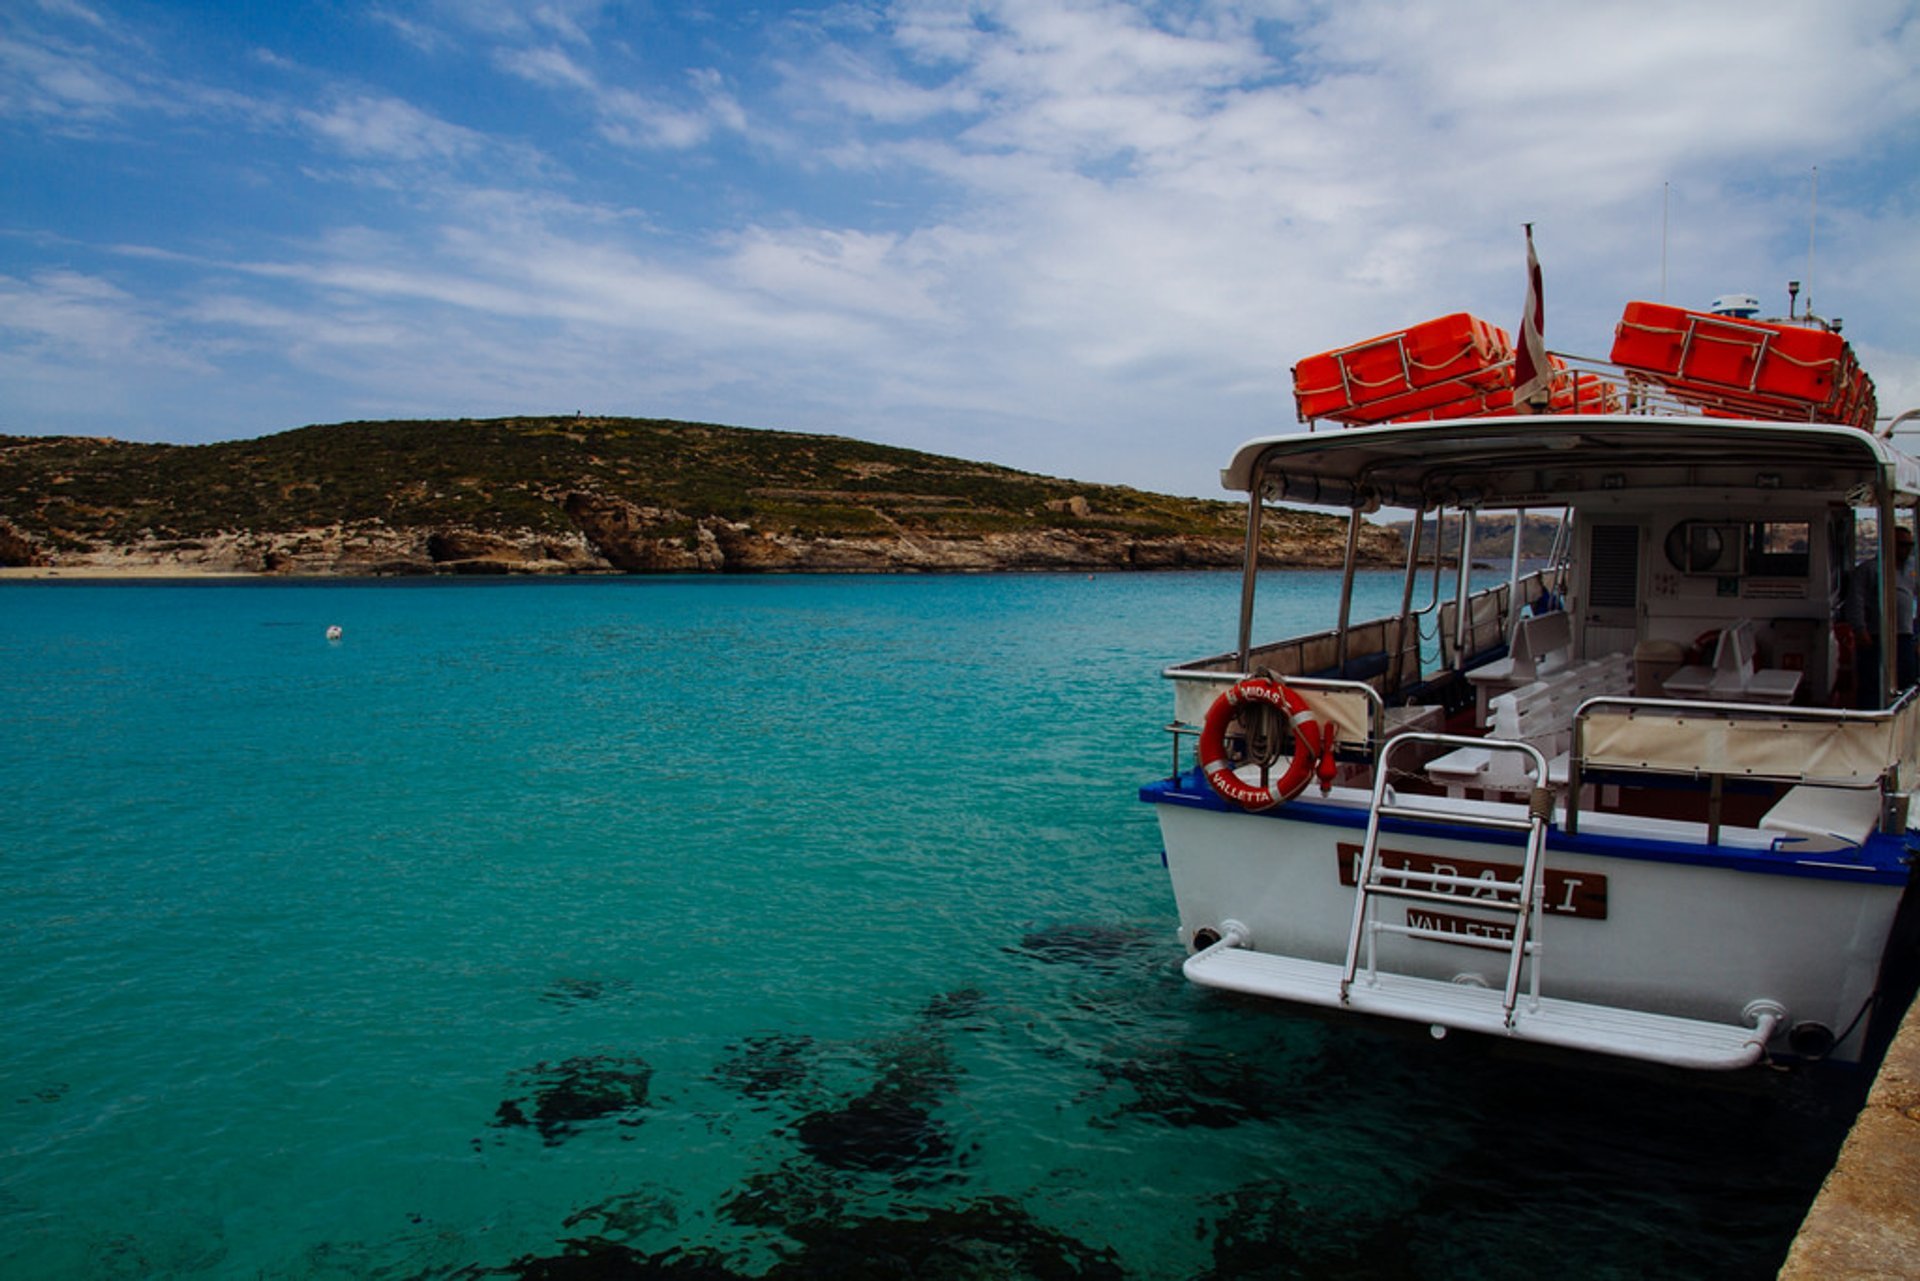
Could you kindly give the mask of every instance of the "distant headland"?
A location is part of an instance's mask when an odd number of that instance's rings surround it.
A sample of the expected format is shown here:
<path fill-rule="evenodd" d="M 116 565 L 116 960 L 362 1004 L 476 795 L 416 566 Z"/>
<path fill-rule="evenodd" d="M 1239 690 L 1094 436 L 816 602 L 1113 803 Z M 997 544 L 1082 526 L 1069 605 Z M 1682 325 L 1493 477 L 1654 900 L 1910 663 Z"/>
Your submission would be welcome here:
<path fill-rule="evenodd" d="M 0 436 L 0 571 L 7 576 L 562 574 L 655 573 L 1108 571 L 1238 567 L 1244 526 L 1241 504 L 1157 495 L 1125 487 L 1092 485 L 847 438 L 662 420 L 576 417 L 321 424 L 250 440 L 183 446 L 89 438 Z M 1271 565 L 1338 566 L 1343 553 L 1345 522 L 1319 514 L 1279 512 L 1265 523 Z M 1359 552 L 1366 565 L 1398 565 L 1403 554 L 1399 530 L 1367 525 Z"/>

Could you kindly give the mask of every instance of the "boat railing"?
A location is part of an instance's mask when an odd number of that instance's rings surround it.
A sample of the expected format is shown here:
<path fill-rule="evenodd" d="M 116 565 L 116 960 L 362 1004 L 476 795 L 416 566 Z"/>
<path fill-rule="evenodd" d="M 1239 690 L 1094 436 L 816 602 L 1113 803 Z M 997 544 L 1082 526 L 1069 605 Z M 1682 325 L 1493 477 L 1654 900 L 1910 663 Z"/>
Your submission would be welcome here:
<path fill-rule="evenodd" d="M 1707 785 L 1707 843 L 1718 844 L 1728 784 L 1786 784 L 1792 794 L 1807 792 L 1845 799 L 1849 815 L 1870 807 L 1862 826 L 1887 833 L 1903 830 L 1920 758 L 1920 690 L 1909 690 L 1888 710 L 1856 710 L 1605 695 L 1585 699 L 1574 709 L 1566 761 L 1564 829 L 1578 833 L 1585 783 L 1629 784 L 1634 776 L 1690 779 Z M 1336 734 L 1337 749 L 1350 764 L 1376 765 L 1387 741 L 1404 733 L 1437 729 L 1437 709 L 1389 707 L 1378 690 L 1367 682 L 1304 677 L 1287 680 Z M 1198 737 L 1207 702 L 1244 673 L 1175 670 L 1167 675 L 1192 685 L 1198 710 L 1165 725 L 1172 740 L 1171 779 L 1182 775 L 1183 739 Z"/>
<path fill-rule="evenodd" d="M 1920 691 L 1908 689 L 1891 709 L 1855 710 L 1603 695 L 1584 701 L 1575 712 L 1569 753 L 1565 826 L 1577 833 L 1583 776 L 1599 774 L 1613 780 L 1637 774 L 1704 780 L 1708 786 L 1709 842 L 1718 841 L 1721 798 L 1730 779 L 1876 794 L 1879 799 L 1876 827 L 1883 832 L 1904 829 L 1908 797 L 1915 785 L 1915 754 L 1920 745 Z"/>
<path fill-rule="evenodd" d="M 1398 616 L 1388 616 L 1349 625 L 1343 650 L 1340 631 L 1331 629 L 1289 638 L 1250 651 L 1249 670 L 1267 669 L 1286 678 L 1351 679 L 1376 682 L 1391 671 L 1396 648 L 1407 672 L 1419 670 L 1419 631 L 1417 621 L 1410 619 L 1402 629 Z"/>
<path fill-rule="evenodd" d="M 1254 651 L 1246 668 L 1242 669 L 1232 654 L 1163 670 L 1162 675 L 1174 683 L 1176 721 L 1198 724 L 1215 697 L 1235 683 L 1257 673 L 1280 676 L 1291 687 L 1303 689 L 1368 689 L 1375 702 L 1384 702 L 1380 689 L 1391 655 L 1376 652 L 1360 656 L 1346 663 L 1344 677 L 1339 666 L 1302 670 L 1302 659 L 1308 651 L 1296 640 Z M 1305 639 L 1312 641 L 1324 640 L 1322 636 Z"/>
<path fill-rule="evenodd" d="M 1658 373 L 1596 357 L 1553 350 L 1550 361 L 1548 414 L 1555 416 L 1590 414 L 1624 414 L 1657 417 L 1725 416 L 1787 422 L 1835 422 L 1832 405 L 1814 404 L 1799 396 L 1771 394 L 1753 384 L 1716 387 L 1713 383 Z M 1486 377 L 1511 378 L 1512 360 L 1428 384 L 1424 404 L 1429 406 L 1387 418 L 1363 417 L 1357 420 L 1334 415 L 1305 419 L 1311 432 L 1323 423 L 1359 429 L 1384 423 L 1451 418 L 1503 417 L 1514 413 L 1510 392 L 1498 387 L 1489 394 Z M 1872 429 L 1872 413 L 1843 415 L 1853 425 Z M 1750 358 L 1744 365 L 1756 373 L 1764 362 Z M 1696 324 L 1717 323 L 1710 317 L 1697 317 Z M 1848 404 L 1839 408 L 1857 412 L 1860 406 Z"/>
<path fill-rule="evenodd" d="M 1371 756 L 1385 739 L 1390 715 L 1381 694 L 1366 682 L 1312 677 L 1290 678 L 1286 682 L 1289 688 L 1299 692 L 1322 722 L 1334 726 L 1336 749 L 1350 752 L 1358 749 Z M 1199 736 L 1206 704 L 1200 704 L 1198 713 L 1179 715 L 1164 727 L 1172 740 L 1172 768 L 1169 780 L 1176 780 L 1182 772 L 1182 745 L 1185 738 Z M 1174 668 L 1165 674 L 1172 679 L 1189 682 L 1200 688 L 1209 704 L 1216 692 L 1247 676 L 1243 673 L 1213 673 Z"/>
<path fill-rule="evenodd" d="M 1197 726 L 1217 693 L 1245 677 L 1265 670 L 1293 684 L 1312 682 L 1329 689 L 1365 685 L 1381 699 L 1399 703 L 1413 690 L 1457 678 L 1467 667 L 1502 656 L 1517 611 L 1514 601 L 1524 608 L 1547 589 L 1548 571 L 1535 569 L 1520 578 L 1518 593 L 1508 581 L 1485 587 L 1468 598 L 1469 633 L 1465 663 L 1459 660 L 1453 640 L 1458 606 L 1449 600 L 1440 607 L 1440 653 L 1423 653 L 1418 616 L 1388 615 L 1349 625 L 1344 644 L 1337 628 L 1286 638 L 1251 650 L 1244 668 L 1236 654 L 1226 653 L 1165 669 L 1162 674 L 1175 684 L 1175 722 Z M 1438 657 L 1439 667 L 1427 671 L 1427 660 Z"/>
<path fill-rule="evenodd" d="M 1517 583 L 1502 582 L 1476 591 L 1467 598 L 1467 623 L 1464 648 L 1457 644 L 1459 605 L 1451 600 L 1439 606 L 1438 623 L 1441 664 L 1443 668 L 1464 670 L 1480 662 L 1500 657 L 1512 632 L 1516 614 L 1548 590 L 1549 570 L 1535 569 L 1521 576 Z"/>
<path fill-rule="evenodd" d="M 1769 365 L 1765 341 L 1751 329 L 1728 327 L 1709 341 L 1748 349 L 1733 365 L 1746 370 L 1748 379 L 1723 384 L 1567 353 L 1554 353 L 1557 378 L 1572 379 L 1576 384 L 1601 389 L 1598 397 L 1587 397 L 1568 412 L 1614 412 L 1657 417 L 1699 416 L 1761 419 L 1778 422 L 1838 423 L 1881 434 L 1872 382 L 1849 360 L 1831 371 L 1834 387 L 1821 401 L 1781 389 L 1773 379 L 1763 379 L 1762 371 Z M 1686 351 L 1707 328 L 1728 325 L 1717 317 L 1691 316 L 1679 359 L 1685 363 Z M 1771 354 L 1774 362 L 1807 370 L 1813 367 L 1776 348 Z"/>

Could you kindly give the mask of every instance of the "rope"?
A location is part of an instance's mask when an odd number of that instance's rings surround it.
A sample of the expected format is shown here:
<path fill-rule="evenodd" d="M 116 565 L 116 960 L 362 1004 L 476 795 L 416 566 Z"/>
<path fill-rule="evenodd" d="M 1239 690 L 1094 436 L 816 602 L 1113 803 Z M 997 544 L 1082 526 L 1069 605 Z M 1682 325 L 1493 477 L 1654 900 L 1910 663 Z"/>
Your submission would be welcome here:
<path fill-rule="evenodd" d="M 1648 325 L 1640 322 L 1623 320 L 1616 325 L 1617 330 L 1624 329 L 1636 330 L 1642 332 L 1672 336 L 1681 336 L 1685 334 L 1683 330 L 1659 326 Z"/>
<path fill-rule="evenodd" d="M 1476 351 L 1477 344 L 1473 340 L 1468 340 L 1458 353 L 1448 359 L 1432 365 L 1425 364 L 1408 355 L 1408 362 L 1418 368 L 1425 370 L 1435 370 L 1442 369 L 1461 360 Z"/>
<path fill-rule="evenodd" d="M 1773 330 L 1746 330 L 1726 325 L 1731 335 L 1716 332 L 1704 333 L 1692 328 L 1693 336 L 1700 341 L 1721 343 L 1725 345 L 1747 347 L 1757 352 L 1764 348 L 1768 354 L 1805 370 L 1838 365 L 1843 358 L 1836 356 L 1803 361 L 1776 347 L 1769 347 L 1769 338 L 1780 336 Z M 1617 330 L 1629 330 L 1672 337 L 1685 337 L 1689 331 L 1624 320 L 1617 323 Z M 1754 335 L 1751 343 L 1742 340 L 1749 334 Z"/>
<path fill-rule="evenodd" d="M 1830 357 L 1809 361 L 1802 361 L 1775 347 L 1770 354 L 1784 361 L 1804 369 L 1813 369 L 1823 367 L 1831 367 L 1840 363 L 1840 357 Z"/>
<path fill-rule="evenodd" d="M 1296 395 L 1300 397 L 1323 395 L 1342 390 L 1351 384 L 1366 388 L 1406 385 L 1406 379 L 1396 374 L 1380 380 L 1367 380 L 1350 370 L 1346 363 L 1348 355 L 1372 348 L 1365 344 L 1331 354 L 1331 358 L 1339 365 L 1345 381 L 1318 388 L 1301 388 L 1296 385 Z M 1424 372 L 1441 371 L 1475 353 L 1478 345 L 1469 339 L 1455 355 L 1431 364 L 1420 361 L 1402 347 L 1401 356 L 1407 365 Z"/>

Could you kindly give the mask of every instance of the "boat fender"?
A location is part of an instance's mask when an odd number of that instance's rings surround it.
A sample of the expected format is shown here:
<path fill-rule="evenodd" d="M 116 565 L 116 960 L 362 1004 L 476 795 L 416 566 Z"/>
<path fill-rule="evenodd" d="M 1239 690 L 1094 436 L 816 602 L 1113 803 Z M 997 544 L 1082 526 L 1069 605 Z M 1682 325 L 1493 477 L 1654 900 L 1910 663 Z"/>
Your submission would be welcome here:
<path fill-rule="evenodd" d="M 1825 1025 L 1814 1021 L 1803 1021 L 1793 1025 L 1788 1031 L 1787 1040 L 1789 1049 L 1796 1057 L 1817 1060 L 1825 1058 L 1832 1050 L 1838 1039 L 1833 1030 Z"/>
<path fill-rule="evenodd" d="M 1301 696 L 1278 678 L 1252 677 L 1240 681 L 1219 695 L 1208 709 L 1199 740 L 1200 764 L 1213 791 L 1224 799 L 1254 812 L 1281 806 L 1301 793 L 1310 779 L 1317 777 L 1323 792 L 1330 788 L 1337 765 L 1332 750 L 1334 735 Z M 1235 774 L 1226 749 L 1226 728 L 1239 708 L 1256 702 L 1277 708 L 1290 724 L 1295 738 L 1295 751 L 1285 770 L 1265 788 L 1243 781 Z"/>

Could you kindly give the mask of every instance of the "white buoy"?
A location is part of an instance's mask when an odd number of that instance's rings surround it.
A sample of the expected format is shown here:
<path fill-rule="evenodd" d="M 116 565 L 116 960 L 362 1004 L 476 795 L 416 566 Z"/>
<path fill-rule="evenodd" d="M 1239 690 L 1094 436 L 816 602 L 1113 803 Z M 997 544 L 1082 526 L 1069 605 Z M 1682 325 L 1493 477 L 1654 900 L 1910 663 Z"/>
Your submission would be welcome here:
<path fill-rule="evenodd" d="M 338 641 L 342 639 L 343 633 L 343 629 L 338 625 L 331 625 L 326 630 L 326 639 L 330 641 Z"/>

